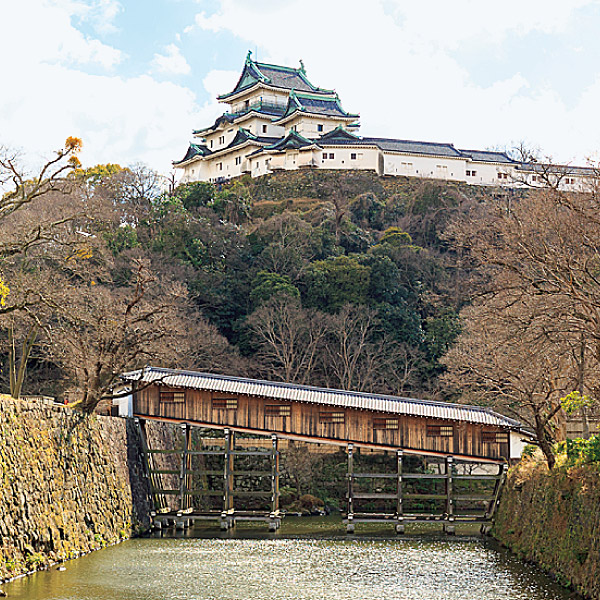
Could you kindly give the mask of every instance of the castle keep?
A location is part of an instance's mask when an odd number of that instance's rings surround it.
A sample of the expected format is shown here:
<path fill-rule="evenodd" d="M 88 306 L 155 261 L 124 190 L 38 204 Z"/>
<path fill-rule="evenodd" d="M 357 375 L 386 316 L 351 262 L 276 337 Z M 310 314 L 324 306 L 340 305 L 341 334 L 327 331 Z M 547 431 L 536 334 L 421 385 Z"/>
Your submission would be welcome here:
<path fill-rule="evenodd" d="M 313 85 L 308 79 L 302 60 L 299 69 L 254 61 L 249 51 L 240 77 L 233 90 L 217 98 L 229 106 L 229 110 L 218 117 L 212 126 L 193 131 L 194 139 L 182 160 L 173 162 L 175 167 L 182 170 L 181 182 L 205 181 L 220 182 L 245 174 L 256 177 L 276 171 L 301 169 L 370 170 L 380 175 L 405 176 L 460 181 L 470 184 L 504 186 L 542 186 L 551 183 L 568 190 L 580 190 L 592 175 L 592 169 L 518 161 L 499 151 L 457 149 L 454 144 L 359 136 L 359 115 L 345 111 L 336 92 Z"/>

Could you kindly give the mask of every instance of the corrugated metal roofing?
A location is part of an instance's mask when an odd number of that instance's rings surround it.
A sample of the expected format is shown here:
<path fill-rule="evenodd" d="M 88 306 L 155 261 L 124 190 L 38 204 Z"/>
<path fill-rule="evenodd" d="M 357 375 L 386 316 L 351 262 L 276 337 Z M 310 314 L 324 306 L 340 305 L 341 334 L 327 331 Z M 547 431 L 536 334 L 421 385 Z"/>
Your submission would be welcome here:
<path fill-rule="evenodd" d="M 517 429 L 521 428 L 521 423 L 483 407 L 445 403 L 425 400 L 315 387 L 281 382 L 273 382 L 198 372 L 151 367 L 126 373 L 121 376 L 125 381 L 155 382 L 161 385 L 234 394 L 242 394 L 280 400 L 304 402 L 423 417 L 466 422 Z"/>

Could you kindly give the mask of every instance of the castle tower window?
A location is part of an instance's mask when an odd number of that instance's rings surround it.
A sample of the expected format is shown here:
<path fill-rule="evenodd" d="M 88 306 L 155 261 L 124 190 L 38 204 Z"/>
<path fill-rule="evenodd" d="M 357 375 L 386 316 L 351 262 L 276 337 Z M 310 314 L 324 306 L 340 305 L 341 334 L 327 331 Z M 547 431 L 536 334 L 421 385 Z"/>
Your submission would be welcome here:
<path fill-rule="evenodd" d="M 267 133 L 267 125 L 264 125 L 263 123 L 262 127 L 262 131 L 263 133 Z"/>
<path fill-rule="evenodd" d="M 357 158 L 357 154 L 355 153 L 351 153 L 350 155 L 350 159 L 352 160 L 356 160 Z"/>
<path fill-rule="evenodd" d="M 323 132 L 323 126 L 322 124 L 318 124 L 317 127 L 317 131 L 319 132 Z"/>
<path fill-rule="evenodd" d="M 329 153 L 329 159 L 334 159 L 334 153 Z"/>

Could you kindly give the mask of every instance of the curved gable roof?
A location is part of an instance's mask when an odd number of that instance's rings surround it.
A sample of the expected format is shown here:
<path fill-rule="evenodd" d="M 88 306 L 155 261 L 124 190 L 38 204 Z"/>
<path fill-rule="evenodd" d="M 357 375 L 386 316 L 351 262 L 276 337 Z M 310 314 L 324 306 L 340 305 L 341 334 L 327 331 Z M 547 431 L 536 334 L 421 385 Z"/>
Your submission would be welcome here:
<path fill-rule="evenodd" d="M 303 66 L 296 68 L 266 63 L 262 63 L 252 60 L 251 56 L 251 52 L 249 52 L 241 75 L 232 91 L 217 97 L 218 100 L 224 100 L 259 83 L 287 90 L 293 89 L 320 94 L 332 94 L 332 90 L 326 90 L 313 85 L 308 79 Z"/>
<path fill-rule="evenodd" d="M 205 145 L 200 145 L 191 143 L 185 155 L 181 160 L 171 162 L 174 166 L 182 164 L 198 156 L 202 157 L 208 155 L 212 153 Z"/>

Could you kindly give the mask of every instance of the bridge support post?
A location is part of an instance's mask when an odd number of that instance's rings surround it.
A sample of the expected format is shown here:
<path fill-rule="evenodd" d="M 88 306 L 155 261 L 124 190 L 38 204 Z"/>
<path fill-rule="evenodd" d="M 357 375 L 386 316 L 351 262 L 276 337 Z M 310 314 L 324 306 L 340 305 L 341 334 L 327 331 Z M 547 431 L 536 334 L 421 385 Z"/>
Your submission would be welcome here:
<path fill-rule="evenodd" d="M 269 531 L 275 531 L 280 527 L 279 510 L 279 501 L 280 493 L 279 488 L 280 480 L 279 463 L 280 457 L 278 447 L 278 438 L 276 434 L 272 434 L 271 438 L 272 440 L 271 457 L 272 471 L 271 480 L 272 502 L 269 524 Z"/>
<path fill-rule="evenodd" d="M 403 511 L 403 480 L 402 476 L 403 472 L 403 451 L 398 449 L 397 454 L 397 496 L 396 521 L 395 530 L 397 534 L 401 534 L 405 533 L 405 529 Z"/>
<path fill-rule="evenodd" d="M 231 517 L 233 510 L 234 498 L 233 500 L 234 480 L 234 458 L 235 432 L 225 428 L 224 478 L 224 505 L 220 525 L 222 530 L 227 530 L 232 525 L 233 521 Z"/>
<path fill-rule="evenodd" d="M 500 500 L 500 494 L 505 483 L 507 475 L 508 469 L 508 464 L 504 464 L 499 466 L 499 472 L 493 494 L 493 497 L 488 507 L 487 511 L 486 516 L 490 521 L 492 520 Z"/>
<path fill-rule="evenodd" d="M 453 456 L 447 456 L 445 464 L 446 486 L 446 511 L 447 521 L 444 526 L 444 531 L 449 535 L 455 535 L 454 515 L 453 494 Z"/>
<path fill-rule="evenodd" d="M 354 487 L 353 455 L 353 444 L 348 444 L 347 450 L 348 456 L 348 489 L 347 496 L 348 494 L 347 528 L 347 533 L 354 533 L 355 529 L 354 520 L 354 509 L 353 505 Z"/>
<path fill-rule="evenodd" d="M 144 422 L 136 417 L 134 421 L 138 432 L 143 460 L 144 472 L 144 476 L 148 481 L 151 505 L 151 512 L 154 513 L 158 512 L 166 506 L 163 496 L 158 495 L 157 490 L 161 488 L 159 480 L 154 472 L 155 470 L 147 439 L 147 435 Z"/>
<path fill-rule="evenodd" d="M 190 457 L 189 453 L 191 449 L 191 427 L 187 422 L 181 425 L 183 437 L 183 447 L 181 455 L 180 476 L 179 508 L 181 512 L 189 508 L 190 500 L 188 493 L 189 489 L 191 465 L 190 464 Z"/>

